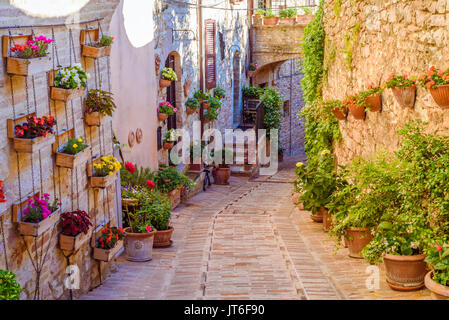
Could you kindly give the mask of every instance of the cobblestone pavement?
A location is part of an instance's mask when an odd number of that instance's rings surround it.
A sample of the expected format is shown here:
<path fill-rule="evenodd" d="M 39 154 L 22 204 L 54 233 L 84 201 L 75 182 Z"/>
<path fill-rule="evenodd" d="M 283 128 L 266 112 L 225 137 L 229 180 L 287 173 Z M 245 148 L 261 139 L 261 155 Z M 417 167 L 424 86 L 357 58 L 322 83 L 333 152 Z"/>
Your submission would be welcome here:
<path fill-rule="evenodd" d="M 430 299 L 428 290 L 409 293 L 396 292 L 388 288 L 385 282 L 384 269 L 380 267 L 379 290 L 367 290 L 365 283 L 368 276 L 366 272 L 368 264 L 362 260 L 352 259 L 347 256 L 347 249 L 342 248 L 336 254 L 333 241 L 328 239 L 320 224 L 312 222 L 308 212 L 298 210 L 291 201 L 292 180 L 294 176 L 294 164 L 301 159 L 286 159 L 282 169 L 273 177 L 261 177 L 251 180 L 239 177 L 231 177 L 229 186 L 212 186 L 208 190 L 193 197 L 178 207 L 172 214 L 172 223 L 175 229 L 173 237 L 174 245 L 170 248 L 153 250 L 153 260 L 145 263 L 128 262 L 123 255 L 118 258 L 116 272 L 99 286 L 81 299 Z"/>

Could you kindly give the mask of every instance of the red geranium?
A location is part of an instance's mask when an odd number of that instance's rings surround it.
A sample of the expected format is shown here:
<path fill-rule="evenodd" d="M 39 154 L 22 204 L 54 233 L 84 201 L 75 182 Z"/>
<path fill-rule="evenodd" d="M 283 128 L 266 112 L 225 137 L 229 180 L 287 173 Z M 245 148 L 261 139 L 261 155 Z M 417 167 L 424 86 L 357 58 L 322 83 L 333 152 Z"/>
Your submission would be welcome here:
<path fill-rule="evenodd" d="M 129 162 L 126 162 L 125 165 L 125 169 L 131 173 L 132 174 L 134 173 L 136 169 L 133 163 Z"/>
<path fill-rule="evenodd" d="M 146 182 L 149 189 L 153 189 L 155 187 L 155 183 L 151 180 L 147 180 Z"/>

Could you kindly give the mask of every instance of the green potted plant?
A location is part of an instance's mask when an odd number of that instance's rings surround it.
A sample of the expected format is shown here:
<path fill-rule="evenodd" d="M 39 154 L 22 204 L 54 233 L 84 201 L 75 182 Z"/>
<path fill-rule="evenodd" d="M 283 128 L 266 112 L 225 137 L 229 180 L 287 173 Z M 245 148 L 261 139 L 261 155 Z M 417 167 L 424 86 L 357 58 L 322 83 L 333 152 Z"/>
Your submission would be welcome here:
<path fill-rule="evenodd" d="M 204 101 L 205 101 L 209 100 L 210 94 L 207 92 L 203 92 L 200 90 L 196 90 L 194 94 L 194 98 L 196 98 L 201 105 Z M 206 109 L 204 106 L 202 107 Z"/>
<path fill-rule="evenodd" d="M 225 98 L 226 96 L 226 91 L 220 87 L 217 86 L 214 90 L 214 97 L 218 99 L 219 100 L 221 100 Z"/>
<path fill-rule="evenodd" d="M 164 248 L 169 247 L 173 244 L 171 238 L 174 231 L 174 227 L 170 225 L 171 209 L 171 204 L 169 199 L 164 195 L 158 192 L 157 195 L 153 201 L 147 205 L 142 209 L 148 212 L 150 216 L 151 223 L 157 230 L 155 234 L 153 245 L 154 248 Z"/>
<path fill-rule="evenodd" d="M 186 106 L 186 110 L 187 114 L 192 114 L 196 112 L 200 107 L 200 105 L 199 101 L 195 98 L 192 97 L 187 100 L 185 104 Z"/>
<path fill-rule="evenodd" d="M 0 300 L 6 301 L 9 300 L 20 300 L 20 294 L 23 290 L 19 284 L 16 279 L 16 275 L 12 272 L 8 270 L 0 270 Z"/>
<path fill-rule="evenodd" d="M 215 109 L 212 108 L 205 110 L 204 117 L 204 123 L 210 123 L 215 121 L 218 117 L 219 113 L 219 109 Z"/>
<path fill-rule="evenodd" d="M 311 8 L 308 8 L 304 7 L 300 9 L 303 11 L 303 14 L 298 14 L 296 17 L 296 23 L 299 24 L 307 26 L 314 18 L 313 12 L 312 12 Z"/>
<path fill-rule="evenodd" d="M 230 165 L 226 162 L 226 158 L 233 159 L 234 157 L 234 151 L 227 149 L 221 149 L 210 153 L 214 160 L 214 166 L 212 174 L 214 179 L 214 183 L 220 185 L 228 185 L 230 176 Z M 217 159 L 215 159 L 215 155 L 217 155 Z"/>
<path fill-rule="evenodd" d="M 84 142 L 85 141 L 83 137 L 71 139 L 65 144 L 64 144 L 56 154 L 56 165 L 62 167 L 71 168 L 75 168 L 86 162 L 90 159 L 91 155 L 91 147 Z"/>
<path fill-rule="evenodd" d="M 178 81 L 177 75 L 173 69 L 167 67 L 163 67 L 161 71 L 160 87 L 163 88 L 168 87 L 170 86 L 172 81 Z"/>
<path fill-rule="evenodd" d="M 172 208 L 176 207 L 180 202 L 181 189 L 185 188 L 188 189 L 193 185 L 192 181 L 184 175 L 178 172 L 176 168 L 167 167 L 158 171 L 155 177 L 155 183 L 158 190 L 167 195 L 172 205 Z"/>
<path fill-rule="evenodd" d="M 263 95 L 264 89 L 257 86 L 252 86 L 246 87 L 248 86 L 243 86 L 242 89 L 242 93 L 244 98 L 249 99 L 260 100 L 261 96 Z"/>
<path fill-rule="evenodd" d="M 386 88 L 391 88 L 396 100 L 400 106 L 405 107 L 413 108 L 415 104 L 416 96 L 416 81 L 414 78 L 410 78 L 406 75 L 399 75 L 391 74 L 387 80 L 385 84 Z"/>
<path fill-rule="evenodd" d="M 256 9 L 253 14 L 253 25 L 261 25 L 262 23 L 262 17 L 264 16 L 265 12 L 265 10 L 263 9 Z"/>
<path fill-rule="evenodd" d="M 366 98 L 365 96 L 361 96 L 359 95 L 361 94 L 357 93 L 353 95 L 350 95 L 346 98 L 344 102 L 353 116 L 355 120 L 364 120 L 366 115 L 365 113 L 366 105 Z"/>
<path fill-rule="evenodd" d="M 95 159 L 92 163 L 87 165 L 88 171 L 88 175 L 90 178 L 90 186 L 93 188 L 105 188 L 112 184 L 116 179 L 116 173 L 121 169 L 121 165 L 119 161 L 111 155 L 109 156 L 102 157 Z"/>
<path fill-rule="evenodd" d="M 449 109 L 449 69 L 445 70 L 441 69 L 439 70 L 433 65 L 427 72 L 427 73 L 422 75 L 419 80 L 421 84 L 425 89 L 429 91 L 437 105 L 444 109 Z"/>
<path fill-rule="evenodd" d="M 263 22 L 264 25 L 272 26 L 277 25 L 279 21 L 279 17 L 276 16 L 273 12 L 272 8 L 267 8 L 264 13 L 264 17 Z"/>
<path fill-rule="evenodd" d="M 430 250 L 427 257 L 425 261 L 428 263 L 431 269 L 426 275 L 425 280 L 425 285 L 431 292 L 432 299 L 437 300 L 449 300 L 449 244 L 445 244 L 441 245 L 437 242 L 434 247 Z"/>
<path fill-rule="evenodd" d="M 58 70 L 58 72 L 54 78 L 54 86 L 51 87 L 51 99 L 56 100 L 64 101 L 66 102 L 83 96 L 87 86 L 87 82 L 90 77 L 82 68 L 81 64 L 77 63 L 70 67 L 62 68 Z"/>
<path fill-rule="evenodd" d="M 291 25 L 295 24 L 296 20 L 297 13 L 297 9 L 295 8 L 288 8 L 280 10 L 279 14 L 280 16 L 279 24 L 282 25 Z"/>
<path fill-rule="evenodd" d="M 382 102 L 381 95 L 383 91 L 383 88 L 376 86 L 372 83 L 368 88 L 367 90 L 363 91 L 360 93 L 360 97 L 363 97 L 365 100 L 366 107 L 369 111 L 374 112 L 380 112 L 382 108 Z"/>
<path fill-rule="evenodd" d="M 37 118 L 36 116 L 26 117 L 27 122 L 20 125 L 14 125 L 12 135 L 8 136 L 13 139 L 14 149 L 16 152 L 33 153 L 43 148 L 48 145 L 54 144 L 55 140 L 54 131 L 53 127 L 56 125 L 56 120 L 54 116 Z"/>
<path fill-rule="evenodd" d="M 251 63 L 248 68 L 248 69 L 247 73 L 248 77 L 253 77 L 253 76 L 256 71 L 258 67 L 258 64 L 256 63 Z"/>
<path fill-rule="evenodd" d="M 118 252 L 123 246 L 123 238 L 125 237 L 125 233 L 124 229 L 115 227 L 110 227 L 106 226 L 101 229 L 99 238 L 96 240 L 95 245 L 93 252 L 93 258 L 100 261 L 108 262 L 112 260 Z"/>
<path fill-rule="evenodd" d="M 329 111 L 333 113 L 338 120 L 345 120 L 347 119 L 348 111 L 347 105 L 343 102 L 339 100 L 329 100 L 331 101 L 326 101 L 321 103 L 322 108 Z"/>
<path fill-rule="evenodd" d="M 95 42 L 82 45 L 82 56 L 88 57 L 96 59 L 101 57 L 110 56 L 111 51 L 111 47 L 113 43 L 114 39 L 114 37 L 105 35 L 103 35 L 98 42 Z"/>
<path fill-rule="evenodd" d="M 157 108 L 158 117 L 159 121 L 164 121 L 168 119 L 168 117 L 174 114 L 178 111 L 177 108 L 173 107 L 170 102 L 166 101 L 164 101 L 160 103 L 158 109 Z"/>
<path fill-rule="evenodd" d="M 113 94 L 107 91 L 102 90 L 101 87 L 98 89 L 90 89 L 87 95 L 85 102 L 85 121 L 88 126 L 101 126 L 102 121 L 105 116 L 112 116 L 113 112 L 115 111 L 116 107 L 114 100 Z"/>
<path fill-rule="evenodd" d="M 163 147 L 165 150 L 169 150 L 173 148 L 174 144 L 177 140 L 178 139 L 178 135 L 176 131 L 173 129 L 171 129 L 167 131 L 164 138 L 163 139 Z"/>
<path fill-rule="evenodd" d="M 59 237 L 59 243 L 60 249 L 65 251 L 74 252 L 78 250 L 81 246 L 89 240 L 92 234 L 92 224 L 90 220 L 89 215 L 84 211 L 78 209 L 78 210 L 71 212 L 66 212 L 61 214 L 60 224 L 61 230 Z"/>

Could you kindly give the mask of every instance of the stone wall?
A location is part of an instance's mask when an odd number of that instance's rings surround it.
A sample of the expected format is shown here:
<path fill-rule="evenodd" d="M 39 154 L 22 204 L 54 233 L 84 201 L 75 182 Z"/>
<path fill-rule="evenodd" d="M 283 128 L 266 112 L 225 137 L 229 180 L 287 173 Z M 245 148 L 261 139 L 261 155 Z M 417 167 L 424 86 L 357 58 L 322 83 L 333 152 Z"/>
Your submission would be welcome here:
<path fill-rule="evenodd" d="M 371 83 L 379 84 L 385 82 L 391 73 L 413 75 L 424 74 L 430 66 L 434 65 L 438 68 L 449 68 L 447 57 L 449 52 L 447 45 L 449 34 L 448 28 L 449 4 L 446 0 L 392 0 L 386 1 L 376 0 L 354 1 L 346 0 L 338 1 L 326 1 L 325 10 L 326 52 L 325 64 L 328 68 L 328 81 L 324 88 L 324 99 L 344 99 L 346 95 L 363 90 Z M 370 156 L 380 149 L 393 150 L 397 148 L 398 139 L 395 132 L 407 122 L 416 118 L 430 122 L 430 128 L 441 134 L 449 134 L 449 113 L 439 108 L 425 89 L 418 87 L 416 104 L 414 109 L 403 108 L 398 105 L 389 88 L 383 94 L 383 109 L 381 113 L 368 112 L 365 121 L 354 120 L 350 114 L 347 121 L 340 121 L 340 127 L 343 137 L 342 143 L 336 146 L 336 152 L 339 163 L 346 163 L 357 156 Z"/>
<path fill-rule="evenodd" d="M 0 217 L 3 226 L 0 230 L 0 269 L 9 269 L 17 274 L 18 281 L 25 290 L 21 295 L 21 299 L 33 299 L 36 282 L 36 272 L 32 265 L 38 260 L 44 263 L 40 277 L 40 299 L 61 299 L 68 298 L 70 292 L 64 287 L 65 271 L 68 263 L 77 265 L 81 275 L 80 289 L 73 292 L 75 296 L 99 284 L 99 271 L 103 279 L 107 276 L 114 264 L 100 263 L 92 259 L 92 250 L 88 243 L 67 261 L 62 252 L 58 247 L 58 231 L 52 232 L 51 229 L 36 239 L 29 237 L 22 238 L 18 233 L 11 217 L 11 205 L 35 191 L 51 194 L 52 199 L 56 197 L 62 202 L 62 212 L 71 211 L 78 208 L 88 211 L 96 225 L 109 218 L 114 226 L 116 222 L 115 203 L 115 185 L 101 192 L 95 200 L 93 190 L 89 187 L 85 164 L 73 171 L 55 166 L 55 156 L 49 145 L 33 155 L 15 152 L 6 131 L 6 119 L 12 119 L 13 115 L 36 110 L 37 116 L 54 115 L 58 122 L 57 131 L 74 128 L 76 137 L 85 136 L 92 147 L 93 156 L 113 154 L 111 120 L 107 119 L 100 129 L 85 127 L 83 120 L 82 98 L 66 104 L 50 100 L 47 74 L 42 73 L 33 77 L 7 76 L 2 62 L 0 66 L 0 135 L 0 179 L 4 181 L 4 188 L 8 202 L 0 204 Z M 43 25 L 64 23 L 76 20 L 85 21 L 103 17 L 102 28 L 107 35 L 109 23 L 118 1 L 103 1 L 97 0 L 90 2 L 72 16 L 56 18 L 39 18 L 28 15 L 11 5 L 0 4 L 0 27 L 23 25 Z M 80 29 L 87 25 L 72 25 L 72 31 L 75 55 L 70 56 L 70 33 L 66 26 L 53 28 L 60 65 L 65 66 L 76 61 L 82 63 L 84 69 L 91 74 L 89 88 L 97 87 L 101 75 L 102 88 L 109 90 L 108 58 L 101 58 L 95 74 L 93 60 L 80 58 Z M 11 34 L 30 33 L 52 37 L 52 29 L 48 27 L 34 27 L 32 28 L 11 29 Z M 0 36 L 8 35 L 8 29 L 0 29 Z M 95 27 L 96 22 L 88 25 Z"/>

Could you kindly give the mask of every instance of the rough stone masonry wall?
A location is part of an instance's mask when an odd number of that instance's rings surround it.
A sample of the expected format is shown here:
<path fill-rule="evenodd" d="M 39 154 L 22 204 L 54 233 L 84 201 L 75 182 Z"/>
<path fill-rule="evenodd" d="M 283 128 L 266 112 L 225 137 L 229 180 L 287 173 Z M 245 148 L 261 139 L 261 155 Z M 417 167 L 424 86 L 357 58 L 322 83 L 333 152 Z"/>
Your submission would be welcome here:
<path fill-rule="evenodd" d="M 365 89 L 369 83 L 384 83 L 391 73 L 414 75 L 420 75 L 433 65 L 439 68 L 449 68 L 447 41 L 449 37 L 448 23 L 449 19 L 449 0 L 368 0 L 362 1 L 335 0 L 326 2 L 325 11 L 326 50 L 325 65 L 329 67 L 328 82 L 324 87 L 324 99 L 344 99 L 346 95 Z M 392 150 L 397 148 L 398 138 L 394 132 L 413 119 L 420 119 L 429 122 L 431 129 L 445 135 L 449 134 L 449 113 L 436 105 L 429 93 L 422 88 L 418 88 L 415 109 L 402 108 L 396 102 L 389 88 L 383 94 L 383 111 L 379 113 L 368 112 L 365 121 L 354 120 L 350 114 L 347 121 L 340 121 L 340 127 L 343 137 L 342 143 L 336 146 L 336 152 L 339 163 L 347 163 L 357 156 L 371 156 L 379 149 Z"/>
<path fill-rule="evenodd" d="M 67 262 L 58 246 L 58 233 L 49 231 L 35 240 L 29 237 L 22 239 L 17 232 L 16 227 L 11 218 L 11 205 L 19 199 L 21 194 L 23 198 L 33 190 L 48 193 L 59 198 L 62 203 L 62 212 L 78 208 L 88 211 L 93 221 L 100 222 L 110 217 L 115 226 L 115 185 L 111 186 L 107 191 L 100 191 L 97 204 L 95 204 L 93 190 L 89 188 L 85 164 L 72 172 L 68 169 L 54 167 L 56 157 L 48 146 L 33 155 L 33 162 L 29 154 L 16 154 L 6 132 L 6 119 L 13 118 L 13 112 L 10 77 L 7 76 L 2 62 L 0 69 L 0 177 L 3 181 L 8 202 L 0 204 L 0 216 L 4 228 L 0 232 L 0 269 L 6 269 L 5 248 L 9 269 L 17 274 L 18 281 L 25 290 L 21 295 L 21 299 L 33 299 L 37 274 L 32 266 L 38 257 L 45 258 L 40 280 L 40 299 L 65 299 L 70 293 L 63 287 Z M 16 115 L 23 112 L 36 108 L 38 117 L 51 114 L 56 116 L 59 130 L 74 127 L 76 137 L 85 135 L 81 99 L 76 99 L 73 103 L 51 102 L 48 97 L 49 91 L 47 75 L 43 73 L 27 79 L 20 76 L 12 77 Z M 70 260 L 70 264 L 75 264 L 79 267 L 81 279 L 80 290 L 74 290 L 74 296 L 82 293 L 99 284 L 99 268 L 104 280 L 114 263 L 107 264 L 98 262 L 92 259 L 92 250 L 87 243 Z M 0 26 L 27 25 L 39 25 L 64 23 L 65 18 L 37 18 L 28 16 L 11 5 L 1 4 L 0 9 Z M 103 17 L 102 28 L 107 35 L 110 20 L 118 1 L 97 1 L 91 1 L 76 16 L 82 21 Z M 93 156 L 112 154 L 111 120 L 108 118 L 100 130 L 86 127 L 88 143 L 93 147 Z M 65 27 L 54 27 L 55 37 L 61 65 L 68 66 L 70 62 L 69 47 L 69 30 Z M 99 63 L 99 72 L 102 77 L 103 89 L 108 89 L 108 58 L 102 58 Z M 93 76 L 89 82 L 89 88 L 95 88 L 93 60 L 83 60 L 83 68 Z M 73 36 L 77 61 L 80 62 L 79 28 L 73 28 Z M 51 28 L 33 28 L 35 34 L 52 37 Z M 31 28 L 10 30 L 14 33 L 31 33 Z M 7 29 L 0 29 L 0 36 L 9 34 Z M 32 260 L 27 252 L 25 242 L 28 247 Z M 20 187 L 19 184 L 18 167 L 20 171 Z M 28 92 L 24 82 L 28 81 Z M 44 255 L 48 247 L 48 254 Z"/>

